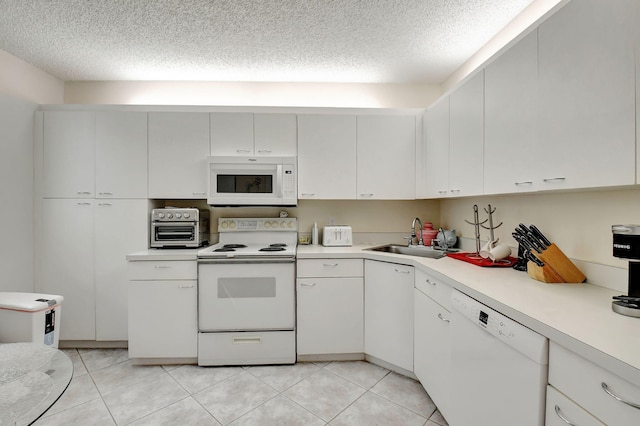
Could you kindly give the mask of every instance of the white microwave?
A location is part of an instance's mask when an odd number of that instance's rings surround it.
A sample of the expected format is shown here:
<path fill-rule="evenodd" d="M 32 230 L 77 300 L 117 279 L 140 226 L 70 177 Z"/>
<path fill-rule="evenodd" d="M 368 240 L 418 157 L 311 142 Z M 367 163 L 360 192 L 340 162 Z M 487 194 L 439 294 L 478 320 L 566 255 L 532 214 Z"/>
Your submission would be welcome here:
<path fill-rule="evenodd" d="M 235 156 L 214 156 L 209 158 L 209 173 L 207 203 L 212 206 L 297 206 L 297 157 L 257 157 Z"/>

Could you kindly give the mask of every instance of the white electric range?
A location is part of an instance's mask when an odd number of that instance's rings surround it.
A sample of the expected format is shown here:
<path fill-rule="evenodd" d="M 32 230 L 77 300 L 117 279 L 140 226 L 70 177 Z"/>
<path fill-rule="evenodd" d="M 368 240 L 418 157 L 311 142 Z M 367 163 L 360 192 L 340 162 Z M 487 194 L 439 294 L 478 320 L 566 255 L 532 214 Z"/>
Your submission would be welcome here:
<path fill-rule="evenodd" d="M 219 218 L 218 223 L 219 243 L 198 252 L 198 365 L 226 365 L 281 364 L 295 363 L 295 262 L 297 242 L 297 218 Z"/>

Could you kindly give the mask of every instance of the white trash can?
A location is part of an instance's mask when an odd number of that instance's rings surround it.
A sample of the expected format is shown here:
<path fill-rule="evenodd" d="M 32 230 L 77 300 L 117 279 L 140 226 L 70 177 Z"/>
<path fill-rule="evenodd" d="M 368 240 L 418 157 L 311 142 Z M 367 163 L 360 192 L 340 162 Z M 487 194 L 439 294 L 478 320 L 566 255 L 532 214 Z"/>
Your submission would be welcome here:
<path fill-rule="evenodd" d="M 7 343 L 26 342 L 41 343 L 58 349 L 60 318 L 64 296 L 44 294 L 11 292 L 0 292 L 0 343 Z"/>

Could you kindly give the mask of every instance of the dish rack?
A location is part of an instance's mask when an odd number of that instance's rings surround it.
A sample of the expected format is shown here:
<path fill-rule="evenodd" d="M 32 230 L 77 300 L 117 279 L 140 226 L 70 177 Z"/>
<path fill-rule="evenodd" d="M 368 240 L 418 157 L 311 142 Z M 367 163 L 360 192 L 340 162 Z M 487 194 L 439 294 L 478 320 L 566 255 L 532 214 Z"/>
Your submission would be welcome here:
<path fill-rule="evenodd" d="M 552 244 L 544 250 L 536 255 L 545 265 L 540 267 L 530 260 L 527 265 L 527 272 L 530 277 L 536 280 L 547 283 L 581 283 L 585 281 L 586 277 L 553 242 Z"/>

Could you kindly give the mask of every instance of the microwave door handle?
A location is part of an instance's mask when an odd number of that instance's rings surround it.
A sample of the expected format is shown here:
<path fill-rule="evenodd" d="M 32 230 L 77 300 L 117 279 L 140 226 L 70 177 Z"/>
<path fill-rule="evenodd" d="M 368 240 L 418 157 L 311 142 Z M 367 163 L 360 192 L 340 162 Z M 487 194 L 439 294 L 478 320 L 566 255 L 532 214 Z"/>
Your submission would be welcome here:
<path fill-rule="evenodd" d="M 283 196 L 282 191 L 283 168 L 283 165 L 279 164 L 276 167 L 276 189 L 277 193 L 275 194 L 277 198 L 281 198 Z"/>

